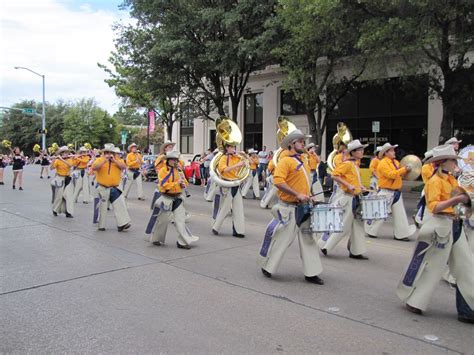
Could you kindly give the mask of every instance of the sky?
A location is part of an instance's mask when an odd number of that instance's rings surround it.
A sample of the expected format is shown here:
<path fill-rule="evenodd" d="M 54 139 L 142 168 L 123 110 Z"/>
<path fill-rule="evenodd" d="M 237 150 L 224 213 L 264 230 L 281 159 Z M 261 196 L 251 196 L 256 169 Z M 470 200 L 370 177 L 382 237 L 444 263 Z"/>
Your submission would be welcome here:
<path fill-rule="evenodd" d="M 92 0 L 88 1 L 72 0 L 0 0 L 0 106 L 9 106 L 24 99 L 42 101 L 42 78 L 24 70 L 14 70 L 15 65 L 25 67 L 45 75 L 46 102 L 55 102 L 60 99 L 74 101 L 84 98 L 94 97 L 101 107 L 112 113 L 118 110 L 120 101 L 113 91 L 104 81 L 107 77 L 106 73 L 98 67 L 96 63 L 107 64 L 110 52 L 114 50 L 112 25 L 117 22 L 130 22 L 128 13 L 118 8 L 123 0 Z"/>

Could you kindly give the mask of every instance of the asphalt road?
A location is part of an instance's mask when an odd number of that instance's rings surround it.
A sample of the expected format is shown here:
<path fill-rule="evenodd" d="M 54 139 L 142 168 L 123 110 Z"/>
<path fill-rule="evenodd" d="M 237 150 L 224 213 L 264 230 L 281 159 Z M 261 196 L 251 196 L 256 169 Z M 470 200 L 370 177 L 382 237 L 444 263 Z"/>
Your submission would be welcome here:
<path fill-rule="evenodd" d="M 192 198 L 185 203 L 192 216 L 188 225 L 201 239 L 192 250 L 176 249 L 176 231 L 169 227 L 166 246 L 156 247 L 146 241 L 144 231 L 150 215 L 149 206 L 154 184 L 145 182 L 147 201 L 137 201 L 134 189 L 128 203 L 133 228 L 124 233 L 117 233 L 111 212 L 107 232 L 98 232 L 92 222 L 92 205 L 77 204 L 74 219 L 52 216 L 50 204 L 51 194 L 48 180 L 39 180 L 39 166 L 27 166 L 23 191 L 11 190 L 11 168 L 6 170 L 5 185 L 0 187 L 0 353 L 25 352 L 185 353 L 313 353 L 317 352 L 404 353 L 474 353 L 473 327 L 456 321 L 455 291 L 444 282 L 440 282 L 426 314 L 419 316 L 409 313 L 395 295 L 395 288 L 407 265 L 415 244 L 391 240 L 391 229 L 386 227 L 386 238 L 367 240 L 369 261 L 348 259 L 345 243 L 341 243 L 330 257 L 322 257 L 324 286 L 313 285 L 304 281 L 297 243 L 290 248 L 280 268 L 272 279 L 265 279 L 257 263 L 257 256 L 270 215 L 268 210 L 261 210 L 255 200 L 244 200 L 247 225 L 246 239 L 231 238 L 231 223 L 227 221 L 220 236 L 211 235 L 211 204 L 202 199 L 202 187 L 191 187 Z M 417 195 L 405 195 L 409 214 L 413 213 Z"/>

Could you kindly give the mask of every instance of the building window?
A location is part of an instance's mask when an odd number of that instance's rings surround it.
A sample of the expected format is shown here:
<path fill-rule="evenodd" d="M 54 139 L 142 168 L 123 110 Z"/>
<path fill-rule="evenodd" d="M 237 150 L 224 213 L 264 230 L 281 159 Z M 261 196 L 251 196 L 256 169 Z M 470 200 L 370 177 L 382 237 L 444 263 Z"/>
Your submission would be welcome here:
<path fill-rule="evenodd" d="M 189 104 L 185 106 L 182 111 L 182 115 L 180 123 L 180 147 L 181 153 L 186 154 L 193 154 L 193 145 L 194 115 Z"/>
<path fill-rule="evenodd" d="M 245 105 L 244 112 L 244 149 L 254 148 L 255 149 L 259 149 L 262 147 L 263 113 L 263 93 L 258 93 L 254 94 L 245 95 L 244 98 Z"/>
<path fill-rule="evenodd" d="M 306 114 L 306 111 L 303 103 L 302 103 L 296 99 L 294 93 L 287 91 L 281 90 L 280 95 L 280 101 L 281 105 L 280 109 L 281 115 L 301 115 Z"/>
<path fill-rule="evenodd" d="M 398 78 L 394 78 L 381 81 L 367 81 L 355 91 L 343 97 L 335 110 L 329 118 L 327 126 L 327 152 L 333 151 L 332 138 L 336 131 L 337 122 L 342 121 L 348 126 L 354 139 L 360 139 L 362 143 L 371 144 L 367 151 L 374 150 L 374 144 L 381 145 L 387 142 L 399 145 L 398 155 L 415 154 L 422 157 L 426 149 L 427 139 L 428 101 L 428 90 L 427 79 L 424 75 L 410 80 Z M 372 121 L 380 121 L 380 131 L 377 135 L 377 143 L 372 132 Z"/>

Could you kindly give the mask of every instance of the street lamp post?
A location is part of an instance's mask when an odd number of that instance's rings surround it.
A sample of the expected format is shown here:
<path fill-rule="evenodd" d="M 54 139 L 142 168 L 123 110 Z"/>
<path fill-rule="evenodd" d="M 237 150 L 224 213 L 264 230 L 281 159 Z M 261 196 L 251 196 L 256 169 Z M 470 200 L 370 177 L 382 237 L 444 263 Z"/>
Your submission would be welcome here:
<path fill-rule="evenodd" d="M 24 67 L 20 67 L 16 66 L 15 69 L 23 69 L 28 71 L 42 78 L 42 149 L 45 150 L 46 148 L 46 133 L 45 112 L 45 75 L 40 74 L 28 68 Z"/>

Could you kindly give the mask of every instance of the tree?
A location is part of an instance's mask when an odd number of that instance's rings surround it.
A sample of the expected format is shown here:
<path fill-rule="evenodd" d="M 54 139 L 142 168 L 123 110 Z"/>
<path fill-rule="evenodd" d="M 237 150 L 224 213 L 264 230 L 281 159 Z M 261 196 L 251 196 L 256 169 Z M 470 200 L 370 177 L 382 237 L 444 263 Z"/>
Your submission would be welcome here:
<path fill-rule="evenodd" d="M 313 142 L 320 145 L 327 125 L 327 118 L 335 108 L 340 100 L 355 86 L 357 81 L 363 73 L 367 64 L 367 57 L 356 50 L 356 45 L 359 39 L 358 27 L 361 21 L 361 11 L 350 11 L 343 0 L 281 0 L 277 12 L 277 16 L 271 25 L 278 29 L 274 30 L 282 33 L 282 40 L 273 52 L 281 61 L 283 68 L 288 75 L 285 81 L 285 87 L 293 92 L 298 100 L 304 104 L 306 110 L 309 127 Z M 348 62 L 343 59 L 350 55 L 350 68 L 345 75 L 337 77 L 336 72 L 336 66 L 342 66 Z"/>
<path fill-rule="evenodd" d="M 186 75 L 186 89 L 201 96 L 203 100 L 198 99 L 195 107 L 199 108 L 202 102 L 212 102 L 220 116 L 225 116 L 224 103 L 228 94 L 232 109 L 232 119 L 236 120 L 238 106 L 247 84 L 250 73 L 267 63 L 274 35 L 272 31 L 266 29 L 265 23 L 274 13 L 275 1 L 269 0 L 214 1 L 202 0 L 179 1 L 171 0 L 126 0 L 124 4 L 130 8 L 132 17 L 137 19 L 139 27 L 148 29 L 156 40 L 147 46 L 147 55 L 158 56 L 168 59 L 168 64 L 173 68 L 178 68 Z M 187 95 L 192 101 L 197 97 Z"/>
<path fill-rule="evenodd" d="M 379 57 L 399 55 L 404 59 L 404 71 L 411 74 L 423 71 L 429 73 L 429 86 L 433 94 L 441 99 L 443 103 L 443 116 L 439 141 L 443 142 L 453 134 L 453 121 L 473 91 L 474 87 L 472 80 L 465 80 L 471 75 L 464 75 L 472 65 L 467 52 L 474 50 L 474 2 L 470 0 L 394 0 L 390 1 L 370 0 L 347 0 L 351 7 L 365 13 L 365 20 L 361 28 L 362 34 L 358 45 L 361 50 L 371 49 Z"/>

